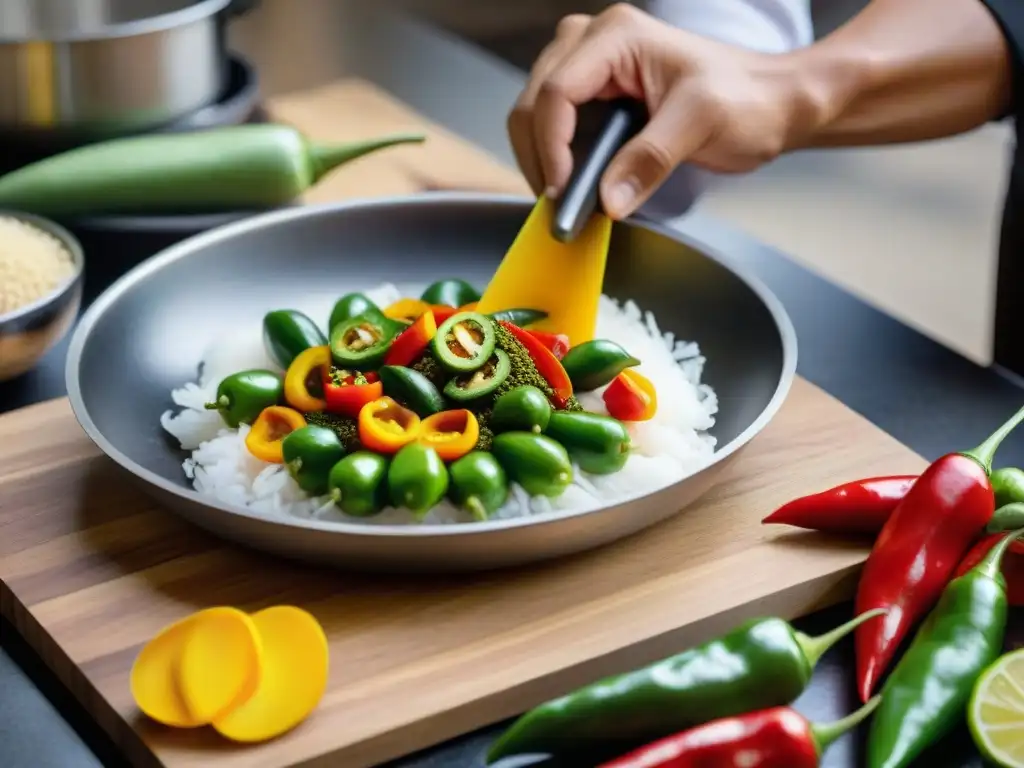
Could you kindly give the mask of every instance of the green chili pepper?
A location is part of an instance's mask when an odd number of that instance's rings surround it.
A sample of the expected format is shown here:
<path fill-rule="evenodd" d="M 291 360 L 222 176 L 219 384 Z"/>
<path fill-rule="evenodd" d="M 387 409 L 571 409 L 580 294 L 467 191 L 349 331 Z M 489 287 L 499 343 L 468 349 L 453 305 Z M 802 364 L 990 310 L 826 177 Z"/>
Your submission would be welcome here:
<path fill-rule="evenodd" d="M 329 317 L 328 332 L 341 323 L 356 317 L 363 316 L 373 319 L 383 324 L 385 317 L 383 313 L 377 305 L 363 293 L 356 292 L 343 295 L 335 304 Z"/>
<path fill-rule="evenodd" d="M 311 142 L 296 129 L 282 124 L 251 124 L 180 133 L 155 133 L 100 142 L 71 150 L 31 164 L 0 178 L 0 206 L 57 217 L 122 213 L 181 213 L 272 208 L 292 202 L 334 168 L 361 156 L 394 145 L 424 141 L 423 135 L 399 135 L 347 144 L 325 145 Z"/>
<path fill-rule="evenodd" d="M 331 470 L 328 477 L 328 489 L 336 505 L 346 514 L 363 517 L 378 514 L 387 504 L 389 499 L 387 482 L 388 460 L 384 456 L 368 451 L 357 451 L 346 456 L 336 463 Z"/>
<path fill-rule="evenodd" d="M 395 506 L 409 508 L 420 518 L 443 499 L 448 490 L 449 482 L 449 474 L 442 460 L 433 448 L 414 442 L 403 447 L 395 454 L 388 471 L 388 484 L 390 499 Z"/>
<path fill-rule="evenodd" d="M 218 410 L 226 425 L 233 429 L 243 423 L 250 424 L 254 422 L 264 408 L 278 404 L 283 400 L 283 382 L 281 376 L 271 371 L 263 370 L 249 370 L 232 374 L 221 381 L 217 389 L 215 401 L 204 405 L 207 410 Z"/>
<path fill-rule="evenodd" d="M 569 377 L 575 391 L 591 391 L 608 384 L 625 369 L 640 364 L 640 360 L 632 356 L 620 345 L 610 340 L 596 339 L 571 347 L 562 360 L 562 365 Z"/>
<path fill-rule="evenodd" d="M 434 305 L 441 305 L 453 307 L 460 307 L 466 304 L 479 301 L 481 294 L 469 283 L 460 279 L 445 279 L 431 284 L 421 295 L 421 301 Z"/>
<path fill-rule="evenodd" d="M 308 425 L 288 434 L 282 441 L 282 454 L 288 470 L 301 489 L 314 496 L 323 495 L 328 489 L 328 480 L 331 469 L 345 456 L 345 449 L 334 431 L 325 427 Z"/>
<path fill-rule="evenodd" d="M 996 507 L 998 508 L 1013 502 L 1024 502 L 1024 470 L 1013 467 L 1006 467 L 995 470 L 991 475 L 990 480 L 996 500 Z"/>
<path fill-rule="evenodd" d="M 549 314 L 545 311 L 525 308 L 514 308 L 495 312 L 490 314 L 489 317 L 496 322 L 501 321 L 505 321 L 517 326 L 523 328 L 547 318 Z"/>
<path fill-rule="evenodd" d="M 479 521 L 483 521 L 504 504 L 508 497 L 508 482 L 507 475 L 493 454 L 482 451 L 473 451 L 453 463 L 449 468 L 451 483 L 449 493 L 455 503 L 467 510 Z"/>
<path fill-rule="evenodd" d="M 929 746 L 951 731 L 963 718 L 975 682 L 980 675 L 1002 653 L 1008 610 L 1006 582 L 1001 572 L 1002 558 L 1007 549 L 1024 531 L 999 541 L 977 566 L 948 584 L 935 607 L 918 630 L 906 652 L 889 676 L 882 689 L 882 702 L 873 719 L 867 745 L 867 768 L 903 768 L 909 765 Z"/>
<path fill-rule="evenodd" d="M 439 327 L 431 342 L 434 355 L 443 366 L 453 372 L 460 373 L 473 371 L 481 367 L 491 358 L 496 346 L 494 323 L 484 316 L 474 312 L 460 312 L 451 316 Z"/>
<path fill-rule="evenodd" d="M 555 497 L 561 494 L 572 481 L 572 465 L 565 448 L 550 438 L 530 432 L 517 432 L 513 431 L 495 435 L 491 450 L 511 479 L 520 485 L 532 496 L 544 496 Z"/>
<path fill-rule="evenodd" d="M 1020 502 L 1013 502 L 1000 507 L 996 510 L 992 518 L 986 527 L 986 533 L 991 534 L 1015 530 L 1020 528 L 1024 528 L 1024 503 Z"/>
<path fill-rule="evenodd" d="M 780 618 L 751 619 L 725 636 L 637 670 L 598 681 L 565 696 L 541 705 L 518 719 L 489 750 L 488 764 L 512 755 L 549 754 L 574 765 L 593 766 L 664 737 L 713 720 L 791 703 L 804 691 L 819 659 L 836 643 L 862 623 L 883 613 L 882 609 L 866 612 L 821 637 L 808 637 Z"/>
<path fill-rule="evenodd" d="M 446 409 L 446 403 L 435 385 L 422 374 L 411 368 L 400 366 L 383 366 L 377 371 L 384 389 L 384 393 L 422 417 L 428 416 Z"/>
<path fill-rule="evenodd" d="M 444 394 L 452 400 L 463 402 L 477 399 L 491 394 L 508 378 L 511 368 L 510 359 L 506 353 L 499 349 L 495 349 L 489 360 L 481 367 L 474 372 L 455 377 L 448 382 L 444 389 Z"/>
<path fill-rule="evenodd" d="M 493 407 L 489 424 L 495 432 L 516 431 L 527 431 L 541 434 L 546 428 L 553 413 L 549 398 L 539 389 L 528 384 L 511 390 L 498 397 Z"/>
<path fill-rule="evenodd" d="M 612 474 L 622 469 L 629 456 L 631 445 L 629 433 L 623 423 L 611 417 L 585 412 L 565 412 L 559 411 L 551 414 L 546 434 L 564 446 L 572 459 L 583 471 L 594 474 Z"/>
<path fill-rule="evenodd" d="M 383 361 L 398 331 L 398 327 L 391 323 L 376 320 L 365 315 L 361 315 L 342 322 L 333 328 L 330 337 L 330 347 L 333 360 L 339 367 L 366 370 L 376 369 Z"/>
<path fill-rule="evenodd" d="M 263 322 L 263 338 L 264 346 L 269 356 L 284 369 L 288 368 L 292 362 L 300 353 L 312 347 L 327 345 L 327 339 L 313 320 L 298 310 L 285 309 L 270 312 L 265 315 Z"/>

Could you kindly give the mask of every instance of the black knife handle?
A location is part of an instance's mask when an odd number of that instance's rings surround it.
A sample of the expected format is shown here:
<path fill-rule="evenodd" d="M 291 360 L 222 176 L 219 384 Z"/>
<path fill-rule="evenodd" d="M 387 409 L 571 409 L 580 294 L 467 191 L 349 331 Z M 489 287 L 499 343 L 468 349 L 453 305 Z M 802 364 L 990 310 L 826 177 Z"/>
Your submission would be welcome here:
<path fill-rule="evenodd" d="M 592 215 L 599 207 L 599 186 L 602 175 L 615 155 L 639 130 L 645 117 L 642 105 L 628 100 L 620 100 L 611 103 L 611 109 L 595 142 L 587 155 L 581 161 L 577 161 L 572 175 L 561 198 L 558 202 L 551 229 L 552 236 L 562 242 L 570 242 L 576 238 Z"/>

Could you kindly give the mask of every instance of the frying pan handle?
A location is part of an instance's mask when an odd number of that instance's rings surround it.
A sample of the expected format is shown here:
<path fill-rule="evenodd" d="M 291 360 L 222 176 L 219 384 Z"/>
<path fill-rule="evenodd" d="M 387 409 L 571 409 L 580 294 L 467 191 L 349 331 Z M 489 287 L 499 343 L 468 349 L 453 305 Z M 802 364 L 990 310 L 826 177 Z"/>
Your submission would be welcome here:
<path fill-rule="evenodd" d="M 589 152 L 582 159 L 576 158 L 573 173 L 557 206 L 552 223 L 552 236 L 562 242 L 569 242 L 575 239 L 591 216 L 599 207 L 599 183 L 604 172 L 617 152 L 639 131 L 646 118 L 646 111 L 640 102 L 625 99 L 608 102 L 608 114 L 604 118 L 603 125 Z"/>

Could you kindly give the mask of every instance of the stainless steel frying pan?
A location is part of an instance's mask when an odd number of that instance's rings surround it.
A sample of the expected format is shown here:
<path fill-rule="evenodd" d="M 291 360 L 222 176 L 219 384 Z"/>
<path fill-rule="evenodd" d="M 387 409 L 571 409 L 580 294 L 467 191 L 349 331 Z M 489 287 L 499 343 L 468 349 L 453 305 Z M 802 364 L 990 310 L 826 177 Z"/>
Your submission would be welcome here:
<path fill-rule="evenodd" d="M 796 342 L 792 325 L 777 299 L 759 283 L 738 273 L 723 256 L 653 225 L 621 224 L 614 228 L 604 291 L 619 299 L 631 298 L 654 312 L 662 328 L 699 343 L 708 360 L 704 379 L 716 389 L 721 405 L 714 431 L 719 447 L 712 461 L 696 473 L 664 489 L 594 511 L 445 526 L 380 527 L 271 517 L 209 501 L 192 490 L 180 467 L 184 455 L 159 425 L 159 415 L 171 406 L 169 391 L 197 377 L 197 364 L 208 342 L 247 323 L 257 327 L 268 308 L 330 305 L 340 294 L 388 282 L 418 288 L 442 276 L 460 276 L 482 285 L 486 283 L 529 212 L 532 202 L 516 198 L 449 193 L 316 207 L 299 207 L 250 218 L 180 243 L 131 271 L 97 300 L 82 319 L 70 344 L 66 382 L 75 415 L 91 438 L 165 506 L 197 525 L 243 544 L 289 557 L 350 568 L 402 571 L 465 571 L 523 564 L 589 549 L 628 535 L 678 513 L 711 487 L 722 468 L 772 420 L 790 388 L 796 366 Z"/>

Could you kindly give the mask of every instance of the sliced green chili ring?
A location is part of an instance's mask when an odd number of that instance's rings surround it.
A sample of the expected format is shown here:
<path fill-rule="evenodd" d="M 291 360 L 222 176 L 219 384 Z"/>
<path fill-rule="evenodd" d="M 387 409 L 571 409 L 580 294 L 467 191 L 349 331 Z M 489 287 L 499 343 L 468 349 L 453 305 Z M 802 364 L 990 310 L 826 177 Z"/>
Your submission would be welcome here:
<path fill-rule="evenodd" d="M 523 328 L 547 318 L 548 314 L 546 311 L 527 308 L 513 308 L 492 313 L 488 316 L 495 321 L 505 321 L 517 326 Z"/>
<path fill-rule="evenodd" d="M 343 295 L 335 304 L 330 315 L 328 326 L 329 331 L 342 323 L 355 317 L 363 316 L 380 322 L 384 320 L 385 316 L 378 306 L 364 294 L 359 292 Z"/>
<path fill-rule="evenodd" d="M 330 345 L 332 357 L 336 365 L 340 367 L 368 370 L 378 367 L 383 360 L 398 330 L 394 325 L 378 321 L 366 316 L 357 316 L 338 325 L 331 332 Z"/>
<path fill-rule="evenodd" d="M 500 349 L 495 349 L 489 360 L 481 367 L 474 372 L 455 377 L 448 382 L 444 389 L 444 394 L 452 400 L 463 402 L 477 399 L 491 394 L 507 379 L 511 370 L 511 364 L 508 355 Z"/>
<path fill-rule="evenodd" d="M 473 371 L 484 365 L 491 357 L 495 349 L 496 340 L 493 321 L 478 313 L 472 312 L 461 312 L 453 315 L 441 325 L 432 341 L 432 346 L 435 356 L 443 366 L 453 372 L 460 373 Z"/>

